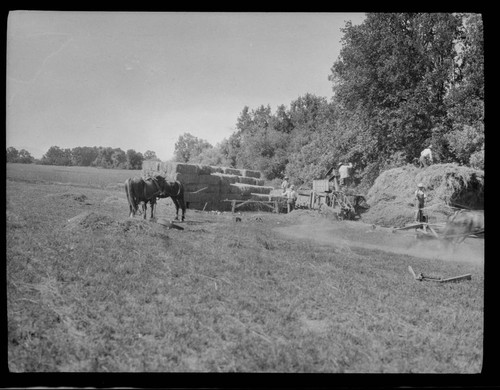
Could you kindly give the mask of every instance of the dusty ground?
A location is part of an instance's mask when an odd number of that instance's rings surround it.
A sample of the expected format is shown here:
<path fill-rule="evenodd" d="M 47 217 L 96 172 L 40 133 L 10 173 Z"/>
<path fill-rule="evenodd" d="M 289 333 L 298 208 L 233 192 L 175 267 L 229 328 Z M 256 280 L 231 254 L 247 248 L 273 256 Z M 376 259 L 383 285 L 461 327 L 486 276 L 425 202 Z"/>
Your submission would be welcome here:
<path fill-rule="evenodd" d="M 447 246 L 442 242 L 432 238 L 418 237 L 414 230 L 392 232 L 391 228 L 384 228 L 356 221 L 336 221 L 323 218 L 319 219 L 304 213 L 295 224 L 275 228 L 276 231 L 288 237 L 299 239 L 314 240 L 317 244 L 345 248 L 360 248 L 384 251 L 393 253 L 438 260 L 471 262 L 477 264 L 484 264 L 484 240 L 469 238 L 454 248 Z"/>

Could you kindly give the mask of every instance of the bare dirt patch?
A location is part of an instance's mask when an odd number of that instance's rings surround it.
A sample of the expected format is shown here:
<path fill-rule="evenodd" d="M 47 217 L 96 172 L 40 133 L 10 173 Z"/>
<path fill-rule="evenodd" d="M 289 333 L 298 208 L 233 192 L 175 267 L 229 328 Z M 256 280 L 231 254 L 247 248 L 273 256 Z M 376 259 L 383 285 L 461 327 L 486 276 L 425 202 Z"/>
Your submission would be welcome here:
<path fill-rule="evenodd" d="M 310 218 L 305 218 L 297 224 L 274 228 L 280 234 L 298 239 L 311 240 L 320 245 L 327 245 L 339 250 L 362 248 L 370 250 L 376 250 L 417 257 L 450 261 L 460 261 L 478 264 L 484 264 L 484 240 L 470 238 L 455 247 L 448 246 L 440 240 L 429 238 L 418 238 L 415 232 L 410 231 L 392 232 L 392 229 L 378 227 L 360 222 L 346 221 L 334 221 Z"/>

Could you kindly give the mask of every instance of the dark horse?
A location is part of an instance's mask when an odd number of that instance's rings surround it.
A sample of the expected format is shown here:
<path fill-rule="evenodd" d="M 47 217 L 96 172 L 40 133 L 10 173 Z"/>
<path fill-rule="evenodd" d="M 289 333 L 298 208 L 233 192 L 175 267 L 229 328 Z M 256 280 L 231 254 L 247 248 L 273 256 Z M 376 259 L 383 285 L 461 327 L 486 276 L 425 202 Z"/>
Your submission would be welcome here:
<path fill-rule="evenodd" d="M 448 219 L 444 232 L 444 238 L 453 243 L 459 243 L 465 240 L 470 235 L 480 235 L 484 234 L 484 210 L 460 210 Z"/>
<path fill-rule="evenodd" d="M 130 211 L 129 216 L 133 217 L 137 211 L 139 203 L 142 203 L 142 207 L 145 220 L 146 218 L 147 203 L 149 202 L 151 206 L 151 218 L 154 218 L 154 210 L 157 198 L 163 191 L 165 180 L 163 177 L 159 175 L 153 178 L 143 179 L 138 177 L 130 178 L 125 181 L 125 190 L 127 197 Z"/>
<path fill-rule="evenodd" d="M 145 220 L 146 218 L 147 203 L 149 202 L 151 206 L 151 218 L 154 218 L 154 211 L 157 198 L 162 198 L 171 197 L 176 207 L 176 220 L 178 220 L 178 213 L 179 205 L 182 209 L 182 220 L 184 220 L 185 214 L 184 189 L 180 182 L 167 182 L 160 174 L 154 177 L 146 179 L 138 178 L 130 178 L 125 181 L 125 189 L 129 205 L 130 212 L 129 216 L 133 217 L 137 211 L 139 203 L 142 203 L 142 207 Z"/>
<path fill-rule="evenodd" d="M 160 195 L 157 196 L 160 198 L 165 198 L 170 197 L 172 200 L 176 208 L 176 215 L 175 220 L 179 220 L 178 214 L 179 212 L 179 208 L 183 209 L 182 210 L 182 222 L 185 218 L 186 205 L 184 199 L 184 187 L 181 182 L 177 181 L 171 182 L 164 181 L 163 185 L 163 189 Z"/>

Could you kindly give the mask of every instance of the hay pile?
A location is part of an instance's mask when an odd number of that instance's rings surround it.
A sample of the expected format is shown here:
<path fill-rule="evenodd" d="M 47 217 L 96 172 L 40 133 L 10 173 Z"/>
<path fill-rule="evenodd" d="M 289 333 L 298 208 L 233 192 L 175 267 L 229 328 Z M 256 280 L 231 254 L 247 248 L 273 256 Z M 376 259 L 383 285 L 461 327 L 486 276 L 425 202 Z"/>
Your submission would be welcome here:
<path fill-rule="evenodd" d="M 173 162 L 144 161 L 142 172 L 144 178 L 150 177 L 158 174 L 164 177 L 169 181 L 178 181 L 184 184 L 185 190 L 185 198 L 188 208 L 194 209 L 217 210 L 221 211 L 229 210 L 231 206 L 230 202 L 224 202 L 224 200 L 246 200 L 252 197 L 251 193 L 264 194 L 269 194 L 273 187 L 264 186 L 265 182 L 261 177 L 261 172 L 251 170 L 209 166 L 205 165 Z"/>
<path fill-rule="evenodd" d="M 420 181 L 424 184 L 427 196 L 424 213 L 428 216 L 430 222 L 442 222 L 455 210 L 449 206 L 460 206 L 473 209 L 484 209 L 484 171 L 454 164 L 436 164 L 422 169 L 409 165 L 388 170 L 384 172 L 378 177 L 368 193 L 366 199 L 371 208 L 362 216 L 363 221 L 384 226 L 402 226 L 407 223 L 414 221 L 416 208 L 415 192 Z"/>

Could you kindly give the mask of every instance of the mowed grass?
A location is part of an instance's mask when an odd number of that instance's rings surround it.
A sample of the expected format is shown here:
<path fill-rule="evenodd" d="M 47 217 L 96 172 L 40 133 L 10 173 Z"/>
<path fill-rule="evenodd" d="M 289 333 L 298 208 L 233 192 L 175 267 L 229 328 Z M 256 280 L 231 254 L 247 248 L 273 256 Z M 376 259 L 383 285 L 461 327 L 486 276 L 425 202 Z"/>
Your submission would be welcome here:
<path fill-rule="evenodd" d="M 124 190 L 90 185 L 72 179 L 72 185 L 59 183 L 24 181 L 20 174 L 12 181 L 7 173 L 7 266 L 8 366 L 13 372 L 185 372 L 227 372 L 428 373 L 476 373 L 481 371 L 483 342 L 483 266 L 475 264 L 424 259 L 353 247 L 316 245 L 313 241 L 287 238 L 278 234 L 274 227 L 298 224 L 300 214 L 243 213 L 241 222 L 235 222 L 230 213 L 217 214 L 188 210 L 184 231 L 170 230 L 153 222 L 127 218 L 128 208 Z M 406 269 L 410 263 L 416 271 L 432 269 L 438 275 L 473 274 L 472 280 L 459 283 L 415 282 Z M 174 209 L 167 201 L 160 200 L 157 217 L 173 218 Z M 97 170 L 111 176 L 113 171 Z"/>
<path fill-rule="evenodd" d="M 135 176 L 141 176 L 141 170 L 104 169 L 95 167 L 83 167 L 61 166 L 9 163 L 7 165 L 6 174 L 7 180 L 16 181 L 20 180 L 24 182 L 39 183 L 47 183 L 70 184 L 74 186 L 80 186 L 96 188 L 119 189 L 123 188 L 124 182 L 127 178 Z"/>

